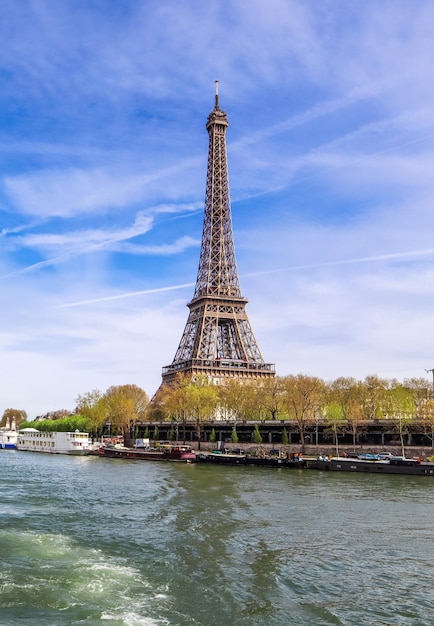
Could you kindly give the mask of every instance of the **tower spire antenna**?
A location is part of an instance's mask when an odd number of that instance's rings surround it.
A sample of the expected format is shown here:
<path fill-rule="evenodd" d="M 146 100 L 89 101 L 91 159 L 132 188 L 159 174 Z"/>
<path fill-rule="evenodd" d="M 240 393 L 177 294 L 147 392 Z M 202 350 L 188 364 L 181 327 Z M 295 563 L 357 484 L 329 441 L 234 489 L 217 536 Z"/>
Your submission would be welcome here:
<path fill-rule="evenodd" d="M 219 94 L 218 92 L 219 80 L 215 80 L 215 109 L 219 109 Z"/>

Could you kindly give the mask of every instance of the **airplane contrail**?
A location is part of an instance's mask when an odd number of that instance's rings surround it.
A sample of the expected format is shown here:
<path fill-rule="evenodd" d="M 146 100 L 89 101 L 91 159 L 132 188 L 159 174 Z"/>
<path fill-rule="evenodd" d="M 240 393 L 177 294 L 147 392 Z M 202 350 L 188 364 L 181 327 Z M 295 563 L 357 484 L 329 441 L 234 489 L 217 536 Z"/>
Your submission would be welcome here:
<path fill-rule="evenodd" d="M 184 284 L 170 286 L 144 290 L 115 295 L 94 299 L 85 300 L 81 301 L 64 304 L 58 306 L 55 308 L 68 308 L 90 304 L 114 300 L 127 298 L 136 296 L 169 291 L 186 288 L 187 287 L 193 287 L 196 283 L 188 283 Z"/>
<path fill-rule="evenodd" d="M 434 255 L 434 248 L 424 250 L 402 252 L 348 259 L 287 267 L 242 274 L 241 273 L 240 278 L 251 277 L 286 272 L 295 271 L 303 269 L 311 269 L 332 266 L 351 264 L 374 262 L 378 261 L 413 257 Z M 192 282 L 183 284 L 131 292 L 98 298 L 68 303 L 56 306 L 56 308 L 69 308 L 91 304 L 133 297 L 182 289 L 189 287 L 194 287 L 195 283 Z"/>
<path fill-rule="evenodd" d="M 393 253 L 356 258 L 345 259 L 333 261 L 328 261 L 311 264 L 300 265 L 284 268 L 279 268 L 244 274 L 243 277 L 251 277 L 289 271 L 294 271 L 302 269 L 311 269 L 332 266 L 372 262 L 386 260 L 433 255 L 434 253 L 434 248 L 424 250 Z"/>

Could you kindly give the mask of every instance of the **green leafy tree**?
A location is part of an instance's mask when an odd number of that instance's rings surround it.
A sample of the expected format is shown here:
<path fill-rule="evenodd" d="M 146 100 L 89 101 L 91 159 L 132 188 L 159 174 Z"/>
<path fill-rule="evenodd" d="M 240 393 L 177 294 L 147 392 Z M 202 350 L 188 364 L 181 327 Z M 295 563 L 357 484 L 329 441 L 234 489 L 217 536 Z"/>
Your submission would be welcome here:
<path fill-rule="evenodd" d="M 399 436 L 402 455 L 405 456 L 405 439 L 408 435 L 415 416 L 416 404 L 414 397 L 411 391 L 396 380 L 392 380 L 387 392 L 385 410 L 387 417 L 393 420 L 395 429 Z"/>
<path fill-rule="evenodd" d="M 215 443 L 216 441 L 216 432 L 214 428 L 215 427 L 213 427 L 210 434 L 209 440 L 211 443 Z"/>
<path fill-rule="evenodd" d="M 86 430 L 96 436 L 101 433 L 104 425 L 108 418 L 108 407 L 101 391 L 94 389 L 94 390 L 78 396 L 76 400 L 76 412 L 83 416 L 87 420 Z"/>
<path fill-rule="evenodd" d="M 289 439 L 288 434 L 286 428 L 284 428 L 282 432 L 281 439 L 281 443 L 284 445 L 288 445 L 289 443 Z"/>
<path fill-rule="evenodd" d="M 263 440 L 262 436 L 261 436 L 258 425 L 256 424 L 253 431 L 252 437 L 255 444 L 261 444 Z"/>
<path fill-rule="evenodd" d="M 236 422 L 248 419 L 253 414 L 257 411 L 255 386 L 243 380 L 231 379 L 219 387 L 219 395 L 220 405 L 224 411 L 228 420 Z"/>
<path fill-rule="evenodd" d="M 59 419 L 53 420 L 47 419 L 42 421 L 26 423 L 22 425 L 23 428 L 28 427 L 36 428 L 38 430 L 42 432 L 73 432 L 77 431 L 84 432 L 88 432 L 86 418 L 81 415 L 75 414 Z"/>
<path fill-rule="evenodd" d="M 158 405 L 160 411 L 165 418 L 182 424 L 182 435 L 184 444 L 186 440 L 186 424 L 188 419 L 191 414 L 193 403 L 193 389 L 191 377 L 182 373 L 178 373 L 175 378 L 170 384 L 166 384 L 160 387 L 153 402 L 154 405 Z"/>
<path fill-rule="evenodd" d="M 347 423 L 344 414 L 342 406 L 339 402 L 331 401 L 324 408 L 324 419 L 325 431 L 332 434 L 336 450 L 336 453 L 339 457 L 339 434 L 345 430 Z"/>
<path fill-rule="evenodd" d="M 195 422 L 198 440 L 198 449 L 200 449 L 202 424 L 211 418 L 217 407 L 219 399 L 217 390 L 215 385 L 209 383 L 208 379 L 205 377 L 198 377 L 195 381 L 191 383 L 190 397 L 191 399 L 191 411 Z"/>
<path fill-rule="evenodd" d="M 236 427 L 235 426 L 232 430 L 231 435 L 231 441 L 233 444 L 237 444 L 239 442 L 239 438 L 236 429 Z"/>
<path fill-rule="evenodd" d="M 113 434 L 122 434 L 124 437 L 131 436 L 131 431 L 136 421 L 145 417 L 149 400 L 146 392 L 136 385 L 128 384 L 129 385 L 114 386 L 110 387 L 104 395 L 104 400 L 108 413 L 107 417 L 111 424 Z"/>

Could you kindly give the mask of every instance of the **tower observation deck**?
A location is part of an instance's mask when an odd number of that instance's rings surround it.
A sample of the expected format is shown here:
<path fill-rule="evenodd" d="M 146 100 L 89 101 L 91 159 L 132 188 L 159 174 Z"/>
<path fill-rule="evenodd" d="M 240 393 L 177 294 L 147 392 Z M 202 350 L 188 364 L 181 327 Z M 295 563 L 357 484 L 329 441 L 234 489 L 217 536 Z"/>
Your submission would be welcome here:
<path fill-rule="evenodd" d="M 206 126 L 209 136 L 209 143 L 204 218 L 198 274 L 193 298 L 187 305 L 190 310 L 187 322 L 172 364 L 163 368 L 163 384 L 172 382 L 178 372 L 193 376 L 204 375 L 216 382 L 223 382 L 227 378 L 250 379 L 272 378 L 275 374 L 274 364 L 265 363 L 252 330 L 246 311 L 247 300 L 241 294 L 235 254 L 232 224 L 226 145 L 226 131 L 229 124 L 226 112 L 222 111 L 219 106 L 218 81 L 216 81 L 215 105 L 208 117 Z"/>

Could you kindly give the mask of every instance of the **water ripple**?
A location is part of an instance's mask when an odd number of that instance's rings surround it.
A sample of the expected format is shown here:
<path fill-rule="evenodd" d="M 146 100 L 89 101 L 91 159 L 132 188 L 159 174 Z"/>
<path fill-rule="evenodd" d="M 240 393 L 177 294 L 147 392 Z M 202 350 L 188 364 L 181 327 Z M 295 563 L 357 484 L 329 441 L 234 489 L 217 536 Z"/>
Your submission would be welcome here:
<path fill-rule="evenodd" d="M 280 626 L 287 623 L 301 623 L 305 626 L 378 626 L 431 626 L 434 605 L 430 572 L 434 556 L 432 540 L 433 482 L 425 478 L 369 475 L 361 476 L 270 469 L 113 461 L 94 458 L 81 459 L 28 453 L 0 453 L 0 588 L 1 623 L 13 626 L 26 622 L 26 626 L 92 624 L 202 626 Z"/>

